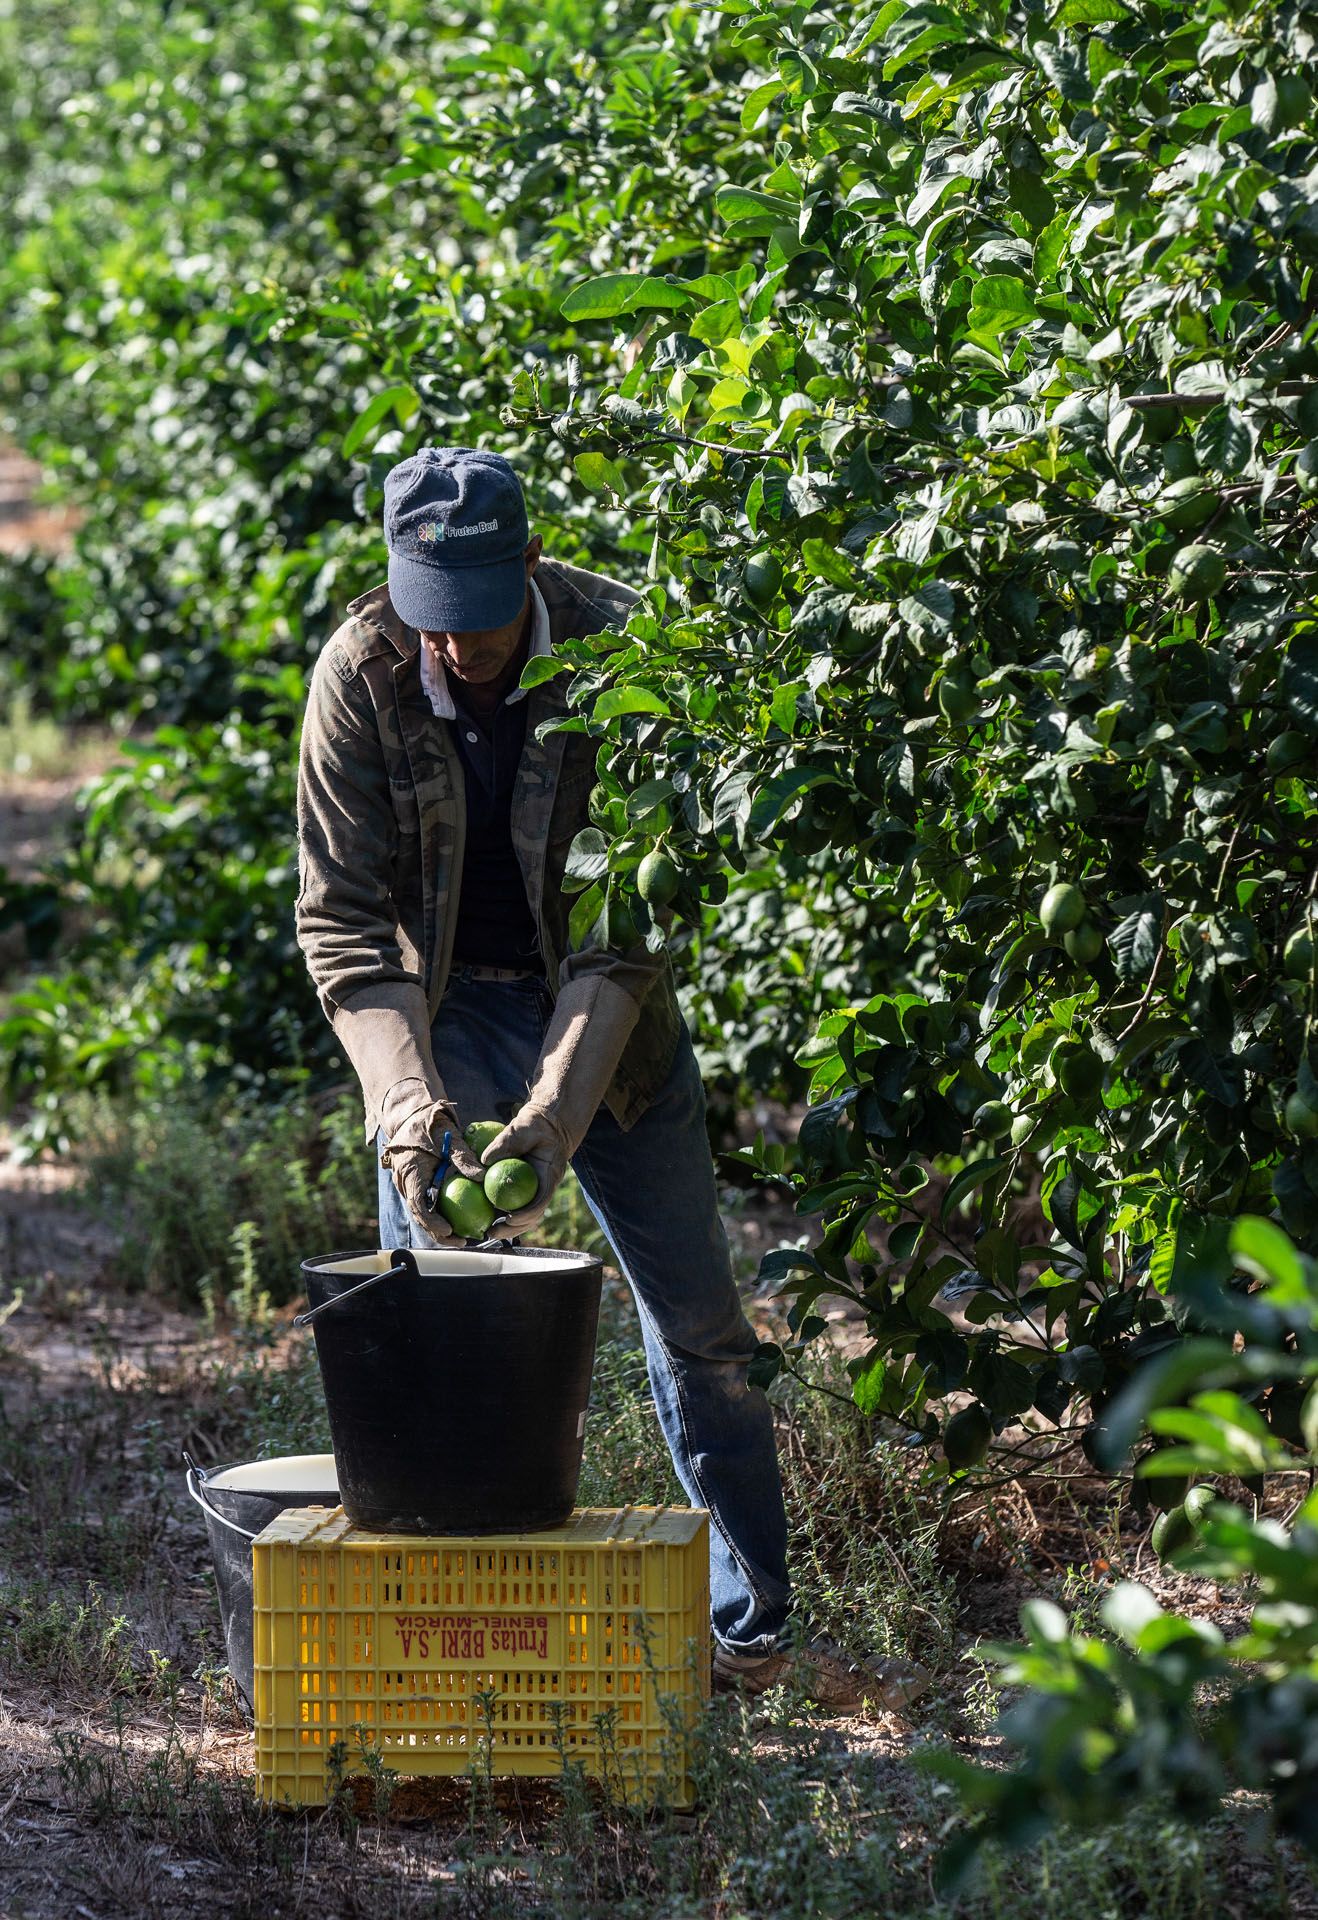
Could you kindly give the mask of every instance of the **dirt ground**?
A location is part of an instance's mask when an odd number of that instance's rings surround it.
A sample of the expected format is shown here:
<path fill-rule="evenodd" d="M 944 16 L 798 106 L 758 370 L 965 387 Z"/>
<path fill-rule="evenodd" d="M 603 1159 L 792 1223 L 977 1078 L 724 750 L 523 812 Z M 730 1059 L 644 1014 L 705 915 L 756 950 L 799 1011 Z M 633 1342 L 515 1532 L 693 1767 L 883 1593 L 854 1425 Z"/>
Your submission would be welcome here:
<path fill-rule="evenodd" d="M 0 441 L 0 552 L 18 552 L 33 547 L 48 551 L 59 551 L 70 543 L 79 517 L 69 507 L 44 505 L 33 497 L 40 491 L 40 469 L 20 451 Z"/>

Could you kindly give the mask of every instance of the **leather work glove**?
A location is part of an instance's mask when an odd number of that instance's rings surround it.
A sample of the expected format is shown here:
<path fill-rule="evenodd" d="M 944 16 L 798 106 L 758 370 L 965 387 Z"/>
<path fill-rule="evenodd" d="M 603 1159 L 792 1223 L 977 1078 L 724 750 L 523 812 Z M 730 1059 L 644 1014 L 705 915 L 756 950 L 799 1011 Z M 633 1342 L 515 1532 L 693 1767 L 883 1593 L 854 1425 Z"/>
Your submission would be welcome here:
<path fill-rule="evenodd" d="M 514 1157 L 526 1160 L 537 1173 L 539 1184 L 535 1199 L 500 1223 L 500 1236 L 514 1239 L 539 1223 L 558 1184 L 591 1125 L 639 1015 L 638 1001 L 605 975 L 595 973 L 567 982 L 558 994 L 524 1104 L 481 1156 L 486 1168 L 498 1160 Z"/>
<path fill-rule="evenodd" d="M 436 1245 L 448 1242 L 463 1243 L 438 1207 L 432 1213 L 426 1203 L 426 1196 L 438 1168 L 445 1130 L 451 1132 L 450 1163 L 453 1169 L 480 1184 L 485 1172 L 475 1155 L 464 1144 L 456 1111 L 448 1100 L 439 1100 L 412 1113 L 400 1126 L 380 1155 L 381 1164 L 387 1167 L 415 1222 Z"/>

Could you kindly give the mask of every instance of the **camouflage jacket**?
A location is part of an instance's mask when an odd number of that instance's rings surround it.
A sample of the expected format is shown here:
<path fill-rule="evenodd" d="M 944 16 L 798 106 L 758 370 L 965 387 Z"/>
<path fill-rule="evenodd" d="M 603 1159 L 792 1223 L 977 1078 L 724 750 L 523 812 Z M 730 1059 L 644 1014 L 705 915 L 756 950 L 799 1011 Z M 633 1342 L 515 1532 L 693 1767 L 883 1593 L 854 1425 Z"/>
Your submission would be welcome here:
<path fill-rule="evenodd" d="M 367 1137 L 373 1139 L 390 1081 L 406 1074 L 427 1078 L 429 1034 L 450 970 L 464 849 L 465 791 L 461 762 L 448 723 L 433 713 L 420 683 L 418 634 L 395 614 L 383 583 L 349 603 L 347 618 L 323 648 L 313 671 L 301 743 L 298 784 L 299 888 L 296 909 L 296 934 L 321 1004 L 363 1085 Z M 587 821 L 598 744 L 584 734 L 536 735 L 539 724 L 568 712 L 561 674 L 529 692 L 527 731 L 512 802 L 512 833 L 552 992 L 583 974 L 602 970 L 639 1002 L 639 1015 L 604 1101 L 619 1124 L 628 1128 L 655 1097 L 671 1066 L 681 1021 L 668 956 L 633 947 L 625 955 L 593 944 L 570 951 L 567 922 L 573 899 L 561 887 L 572 838 Z M 585 569 L 542 558 L 534 577 L 548 610 L 552 642 L 622 624 L 637 595 L 628 587 Z M 390 1024 L 381 1047 L 381 1010 Z"/>

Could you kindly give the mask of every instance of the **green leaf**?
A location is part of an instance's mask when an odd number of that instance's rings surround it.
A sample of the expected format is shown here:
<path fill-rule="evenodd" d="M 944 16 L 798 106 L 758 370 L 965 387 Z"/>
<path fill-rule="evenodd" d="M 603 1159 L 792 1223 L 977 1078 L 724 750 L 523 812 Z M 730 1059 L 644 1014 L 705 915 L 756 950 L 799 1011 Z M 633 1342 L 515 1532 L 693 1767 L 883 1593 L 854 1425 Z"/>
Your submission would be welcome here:
<path fill-rule="evenodd" d="M 1281 691 L 1297 727 L 1312 734 L 1318 734 L 1318 634 L 1306 631 L 1291 641 L 1281 673 Z"/>
<path fill-rule="evenodd" d="M 539 655 L 527 660 L 519 679 L 519 686 L 528 689 L 532 689 L 571 669 L 571 663 L 548 655 Z"/>
<path fill-rule="evenodd" d="M 940 1219 L 945 1222 L 949 1216 L 966 1198 L 998 1175 L 1009 1169 L 1012 1163 L 1010 1156 L 994 1156 L 982 1160 L 978 1160 L 963 1168 L 950 1182 L 940 1208 Z"/>
<path fill-rule="evenodd" d="M 579 950 L 586 944 L 596 927 L 604 906 L 605 892 L 603 885 L 596 883 L 578 897 L 570 912 L 568 926 L 569 945 L 574 950 Z"/>
<path fill-rule="evenodd" d="M 840 785 L 841 781 L 835 773 L 822 768 L 787 768 L 774 775 L 758 789 L 750 809 L 748 824 L 751 831 L 760 838 L 772 831 L 790 804 L 802 793 L 823 785 Z"/>
<path fill-rule="evenodd" d="M 1149 1589 L 1137 1583 L 1122 1580 L 1105 1599 L 1101 1607 L 1102 1618 L 1111 1631 L 1132 1646 L 1137 1645 L 1144 1630 L 1161 1616 L 1163 1610 Z"/>
<path fill-rule="evenodd" d="M 638 292 L 652 277 L 644 273 L 614 273 L 594 277 L 577 284 L 566 294 L 560 304 L 560 311 L 566 319 L 576 321 L 599 318 L 608 318 L 632 311 Z"/>
<path fill-rule="evenodd" d="M 1196 454 L 1202 467 L 1214 469 L 1228 476 L 1238 475 L 1246 469 L 1253 451 L 1254 435 L 1250 426 L 1234 407 L 1226 405 L 1215 408 L 1207 414 L 1196 429 L 1193 439 Z"/>
<path fill-rule="evenodd" d="M 1039 235 L 1035 243 L 1033 255 L 1033 268 L 1036 281 L 1045 285 L 1054 280 L 1069 239 L 1070 225 L 1068 216 L 1060 215 L 1052 220 Z"/>
<path fill-rule="evenodd" d="M 625 805 L 626 816 L 632 823 L 643 824 L 666 812 L 674 798 L 674 791 L 671 781 L 664 779 L 651 779 L 645 781 L 628 795 Z"/>
<path fill-rule="evenodd" d="M 843 554 L 820 538 L 809 538 L 802 545 L 802 558 L 812 573 L 836 586 L 847 588 L 855 586 L 854 572 Z"/>
<path fill-rule="evenodd" d="M 624 715 L 636 713 L 667 715 L 670 711 L 668 704 L 660 695 L 650 689 L 638 686 L 622 686 L 607 690 L 595 701 L 591 716 L 594 721 L 604 723 Z"/>
<path fill-rule="evenodd" d="M 1033 1404 L 1035 1392 L 1034 1377 L 1029 1367 L 1011 1356 L 982 1348 L 971 1365 L 966 1384 L 990 1411 L 997 1416 L 1010 1416 L 1026 1412 Z"/>
<path fill-rule="evenodd" d="M 1119 922 L 1109 936 L 1108 945 L 1118 977 L 1123 980 L 1143 978 L 1151 971 L 1159 949 L 1164 911 L 1164 904 L 1161 895 L 1149 895 L 1139 906 Z"/>
<path fill-rule="evenodd" d="M 736 185 L 726 185 L 719 188 L 715 195 L 715 205 L 720 218 L 728 223 L 748 221 L 763 221 L 767 226 L 778 220 L 796 219 L 799 209 L 799 202 L 780 195 L 756 191 Z"/>
<path fill-rule="evenodd" d="M 381 423 L 387 414 L 394 412 L 400 424 L 405 425 L 419 407 L 419 399 L 411 385 L 396 385 L 376 394 L 359 415 L 343 439 L 341 451 L 345 459 L 355 453 L 369 433 Z"/>
<path fill-rule="evenodd" d="M 879 1349 L 875 1348 L 850 1362 L 848 1369 L 851 1375 L 853 1400 L 860 1411 L 867 1416 L 875 1414 L 880 1407 L 887 1370 L 885 1358 Z"/>
<path fill-rule="evenodd" d="M 741 311 L 736 299 L 716 302 L 702 310 L 691 323 L 690 330 L 692 337 L 704 343 L 717 345 L 739 330 L 741 323 Z"/>
<path fill-rule="evenodd" d="M 577 889 L 602 878 L 608 871 L 609 838 L 599 828 L 588 826 L 579 830 L 572 842 L 565 863 L 565 880 L 576 883 Z"/>
<path fill-rule="evenodd" d="M 1131 18 L 1130 11 L 1117 0 L 1065 0 L 1052 22 L 1053 27 L 1067 27 L 1077 25 L 1094 25 L 1123 22 Z"/>
<path fill-rule="evenodd" d="M 1276 1223 L 1261 1216 L 1244 1215 L 1232 1224 L 1230 1244 L 1235 1263 L 1267 1284 L 1269 1301 L 1278 1306 L 1308 1307 L 1315 1296 L 1315 1288 L 1302 1256 L 1287 1235 Z"/>
<path fill-rule="evenodd" d="M 749 133 L 755 129 L 768 104 L 785 89 L 782 79 L 772 79 L 754 88 L 745 101 L 741 110 L 740 121 L 743 131 Z"/>
<path fill-rule="evenodd" d="M 625 499 L 628 490 L 625 476 L 617 463 L 607 455 L 595 450 L 575 454 L 573 461 L 574 468 L 585 485 L 594 493 Z"/>
<path fill-rule="evenodd" d="M 1013 275 L 989 274 L 976 281 L 972 292 L 969 319 L 972 330 L 979 332 L 999 332 L 1015 326 L 1022 326 L 1037 318 L 1039 311 L 1029 290 L 1023 281 Z"/>

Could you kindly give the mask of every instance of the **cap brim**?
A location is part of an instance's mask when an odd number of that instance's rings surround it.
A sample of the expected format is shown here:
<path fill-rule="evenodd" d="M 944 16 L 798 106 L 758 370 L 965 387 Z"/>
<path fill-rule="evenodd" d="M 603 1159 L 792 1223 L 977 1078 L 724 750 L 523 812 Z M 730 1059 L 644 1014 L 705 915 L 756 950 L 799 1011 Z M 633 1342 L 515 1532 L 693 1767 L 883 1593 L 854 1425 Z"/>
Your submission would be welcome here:
<path fill-rule="evenodd" d="M 522 555 L 494 565 L 444 568 L 392 553 L 388 562 L 388 587 L 391 604 L 405 624 L 422 631 L 455 633 L 490 630 L 510 624 L 526 606 L 527 576 Z"/>

